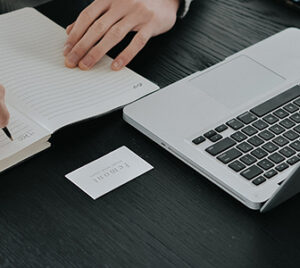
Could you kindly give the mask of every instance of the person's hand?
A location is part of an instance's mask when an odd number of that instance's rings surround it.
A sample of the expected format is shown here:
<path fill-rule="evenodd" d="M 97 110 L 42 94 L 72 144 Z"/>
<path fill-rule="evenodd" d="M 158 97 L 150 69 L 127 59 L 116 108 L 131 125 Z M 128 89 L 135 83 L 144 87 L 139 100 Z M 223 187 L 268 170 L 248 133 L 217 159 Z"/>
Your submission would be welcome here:
<path fill-rule="evenodd" d="M 96 0 L 89 6 L 83 10 L 75 22 L 67 27 L 67 31 L 68 37 L 64 49 L 65 63 L 67 67 L 74 68 L 78 66 L 83 70 L 91 69 L 106 53 L 123 39 L 131 31 L 137 32 L 136 33 L 130 44 L 116 57 L 111 66 L 113 70 L 119 70 L 128 64 L 146 44 L 150 38 L 170 30 L 174 25 L 176 21 L 177 12 L 181 0 Z"/>
<path fill-rule="evenodd" d="M 9 113 L 5 104 L 5 90 L 3 86 L 1 84 L 0 86 L 0 128 L 3 128 L 7 126 L 9 118 Z"/>

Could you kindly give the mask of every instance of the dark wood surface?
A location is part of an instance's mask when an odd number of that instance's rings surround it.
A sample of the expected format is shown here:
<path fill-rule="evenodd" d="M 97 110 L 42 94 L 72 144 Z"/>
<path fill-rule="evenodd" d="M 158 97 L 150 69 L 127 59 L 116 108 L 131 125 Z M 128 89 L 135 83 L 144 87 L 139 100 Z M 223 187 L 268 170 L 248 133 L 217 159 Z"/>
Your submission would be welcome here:
<path fill-rule="evenodd" d="M 120 111 L 105 116 L 65 128 L 55 133 L 51 139 L 52 147 L 20 165 L 2 174 L 0 181 L 0 267 L 231 267 L 279 267 L 300 267 L 300 200 L 299 195 L 270 213 L 263 215 L 248 209 L 124 122 Z M 134 70 L 157 83 L 162 87 L 198 70 L 213 65 L 228 56 L 289 26 L 300 27 L 300 13 L 271 0 L 195 0 L 187 17 L 178 23 L 172 31 L 162 36 L 154 38 L 130 66 Z M 155 167 L 152 171 L 95 201 L 90 198 L 66 179 L 65 174 L 123 145 L 127 146 Z M 78 13 L 88 1 L 72 0 L 67 1 L 57 0 L 39 7 L 42 12 L 63 26 L 72 22 Z M 115 55 L 128 39 L 110 54 Z"/>
<path fill-rule="evenodd" d="M 47 2 L 49 2 L 52 0 L 0 0 L 0 13 L 5 12 L 6 12 L 24 7 L 35 7 L 35 6 L 43 4 Z"/>

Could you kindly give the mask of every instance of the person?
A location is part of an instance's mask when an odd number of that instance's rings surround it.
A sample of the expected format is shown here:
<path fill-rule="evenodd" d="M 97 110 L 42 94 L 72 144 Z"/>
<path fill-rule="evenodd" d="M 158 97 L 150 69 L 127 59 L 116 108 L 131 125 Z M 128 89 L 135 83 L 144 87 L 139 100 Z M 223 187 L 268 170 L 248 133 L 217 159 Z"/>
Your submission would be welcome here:
<path fill-rule="evenodd" d="M 116 57 L 112 63 L 111 68 L 116 71 L 121 69 L 127 65 L 138 53 L 146 44 L 151 37 L 161 34 L 171 29 L 175 24 L 179 8 L 180 8 L 180 16 L 185 16 L 191 0 L 95 0 L 85 9 L 81 13 L 75 22 L 67 27 L 67 31 L 68 37 L 64 47 L 65 65 L 70 68 L 78 67 L 83 70 L 89 70 L 112 48 L 122 40 L 129 32 L 134 31 L 136 33 L 129 45 Z"/>
<path fill-rule="evenodd" d="M 179 8 L 182 8 L 179 15 L 182 17 L 186 14 L 189 6 L 192 0 L 95 0 L 85 9 L 81 13 L 75 22 L 66 28 L 68 36 L 64 49 L 65 63 L 67 67 L 72 68 L 78 67 L 83 70 L 91 69 L 108 51 L 118 43 L 131 31 L 135 31 L 136 35 L 126 49 L 120 53 L 113 62 L 111 66 L 113 70 L 120 70 L 130 62 L 146 44 L 151 37 L 161 34 L 171 29 L 175 24 Z M 9 113 L 5 103 L 5 88 L 0 84 L 0 128 L 6 127 L 9 120 Z"/>

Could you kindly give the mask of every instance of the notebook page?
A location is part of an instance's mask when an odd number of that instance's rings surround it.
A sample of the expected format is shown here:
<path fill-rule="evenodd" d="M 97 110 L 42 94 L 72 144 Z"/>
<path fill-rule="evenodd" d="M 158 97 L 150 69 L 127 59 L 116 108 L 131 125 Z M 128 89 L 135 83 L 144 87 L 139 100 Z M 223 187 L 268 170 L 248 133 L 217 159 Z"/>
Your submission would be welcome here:
<path fill-rule="evenodd" d="M 156 90 L 159 87 L 128 69 L 117 72 L 111 71 L 110 66 L 112 59 L 106 56 L 91 71 L 82 71 L 78 69 L 69 69 L 64 66 L 63 47 L 66 37 L 65 30 L 30 7 L 0 16 L 0 52 L 1 56 L 0 67 L 0 81 L 6 88 L 8 102 L 20 111 L 25 112 L 32 118 L 51 132 L 56 130 L 65 125 L 90 117 L 102 114 L 122 106 Z"/>
<path fill-rule="evenodd" d="M 8 109 L 10 113 L 10 120 L 8 126 L 7 126 L 13 138 L 13 142 L 8 138 L 0 128 L 0 160 L 4 160 L 3 159 L 13 155 L 21 150 L 46 137 L 50 137 L 50 133 L 38 124 L 32 121 L 25 116 L 20 113 L 12 107 L 8 105 Z"/>

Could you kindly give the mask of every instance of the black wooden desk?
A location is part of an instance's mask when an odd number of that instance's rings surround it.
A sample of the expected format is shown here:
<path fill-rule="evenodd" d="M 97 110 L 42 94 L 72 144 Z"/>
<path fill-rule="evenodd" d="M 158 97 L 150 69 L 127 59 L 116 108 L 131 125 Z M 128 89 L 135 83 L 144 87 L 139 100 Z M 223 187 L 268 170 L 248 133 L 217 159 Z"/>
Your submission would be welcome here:
<path fill-rule="evenodd" d="M 0 175 L 0 267 L 191 267 L 280 267 L 300 267 L 300 200 L 299 196 L 268 214 L 262 215 L 245 207 L 165 151 L 124 122 L 119 111 L 106 116 L 62 129 L 51 138 L 52 147 L 32 159 Z M 171 32 L 152 40 L 130 67 L 163 87 L 195 71 L 212 65 L 239 50 L 289 26 L 300 27 L 300 13 L 287 9 L 271 0 L 195 0 L 188 16 L 177 24 Z M 95 201 L 90 198 L 66 179 L 65 174 L 121 146 L 126 145 L 154 166 L 154 170 Z M 72 22 L 85 3 L 81 0 L 57 1 L 41 6 L 37 9 L 64 26 Z M 118 48 L 110 54 L 118 53 Z"/>

